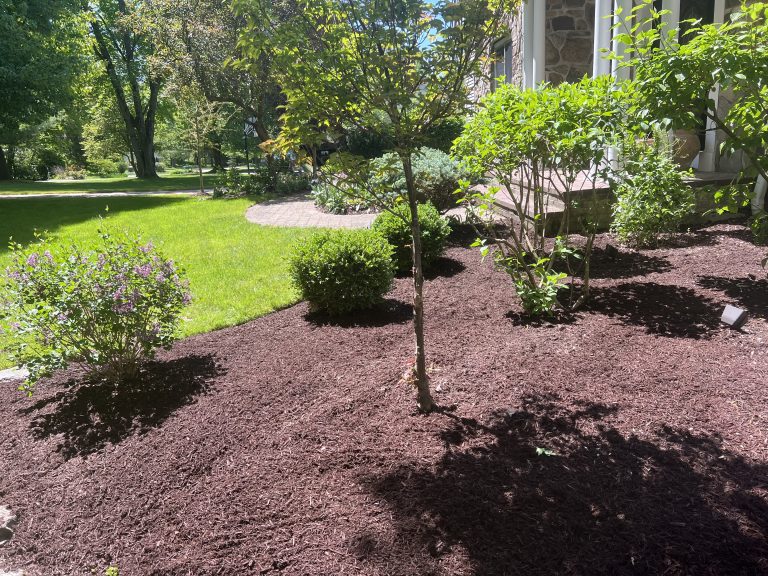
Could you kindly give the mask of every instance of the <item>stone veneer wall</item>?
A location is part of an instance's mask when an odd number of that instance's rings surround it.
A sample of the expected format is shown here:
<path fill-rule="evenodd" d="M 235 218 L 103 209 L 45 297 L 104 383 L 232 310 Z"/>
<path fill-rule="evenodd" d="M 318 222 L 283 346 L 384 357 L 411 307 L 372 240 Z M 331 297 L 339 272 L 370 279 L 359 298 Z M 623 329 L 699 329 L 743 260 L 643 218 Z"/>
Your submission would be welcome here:
<path fill-rule="evenodd" d="M 586 74 L 591 76 L 592 70 L 594 34 L 595 6 L 594 0 L 546 0 L 547 4 L 546 76 L 547 80 L 556 85 L 564 81 L 572 82 L 578 81 Z"/>

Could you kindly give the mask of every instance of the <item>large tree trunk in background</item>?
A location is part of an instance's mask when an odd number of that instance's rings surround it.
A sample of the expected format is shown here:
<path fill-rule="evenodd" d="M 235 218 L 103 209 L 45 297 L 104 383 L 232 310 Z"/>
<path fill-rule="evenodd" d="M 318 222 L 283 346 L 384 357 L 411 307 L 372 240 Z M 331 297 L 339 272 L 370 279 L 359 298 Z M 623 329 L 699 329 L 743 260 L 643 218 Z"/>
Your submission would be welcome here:
<path fill-rule="evenodd" d="M 10 171 L 3 148 L 0 146 L 0 180 L 7 180 L 11 179 L 11 175 Z"/>
<path fill-rule="evenodd" d="M 424 333 L 423 276 L 421 230 L 418 216 L 415 179 L 413 173 L 410 152 L 404 153 L 400 152 L 400 156 L 403 166 L 411 215 L 411 220 L 413 267 L 413 283 L 414 287 L 413 306 L 416 353 L 415 373 L 417 392 L 417 406 L 420 411 L 428 413 L 434 409 L 434 402 L 431 396 L 427 371 Z"/>
<path fill-rule="evenodd" d="M 129 72 L 126 85 L 130 91 L 130 102 L 120 75 L 117 72 L 109 46 L 109 42 L 115 43 L 109 34 L 105 34 L 98 19 L 92 19 L 91 26 L 95 42 L 94 50 L 99 59 L 104 63 L 106 72 L 114 91 L 119 112 L 125 124 L 131 151 L 135 160 L 135 171 L 138 178 L 158 178 L 154 153 L 155 118 L 157 110 L 160 81 L 150 78 L 144 78 L 145 87 L 149 87 L 149 97 L 145 105 L 142 96 L 143 90 L 140 81 L 139 75 L 135 68 L 138 57 L 135 52 L 135 46 L 131 37 L 127 33 L 123 37 L 123 45 L 118 47 L 117 51 Z M 118 0 L 119 9 L 123 14 L 127 14 L 124 0 Z"/>

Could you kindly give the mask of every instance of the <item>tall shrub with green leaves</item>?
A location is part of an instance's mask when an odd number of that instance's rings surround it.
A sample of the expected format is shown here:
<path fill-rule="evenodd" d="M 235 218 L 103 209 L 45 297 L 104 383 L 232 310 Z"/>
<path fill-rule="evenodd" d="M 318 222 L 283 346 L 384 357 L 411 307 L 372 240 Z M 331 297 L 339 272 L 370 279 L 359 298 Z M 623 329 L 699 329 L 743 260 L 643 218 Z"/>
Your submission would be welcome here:
<path fill-rule="evenodd" d="M 609 147 L 622 141 L 632 125 L 628 111 L 632 96 L 632 84 L 618 84 L 608 76 L 555 86 L 544 85 L 534 89 L 521 89 L 513 85 L 502 85 L 483 99 L 479 112 L 467 122 L 463 133 L 454 146 L 454 152 L 469 172 L 479 177 L 486 175 L 496 183 L 486 189 L 471 189 L 465 181 L 465 203 L 479 236 L 476 243 L 486 255 L 492 253 L 495 262 L 509 273 L 526 311 L 532 314 L 550 314 L 556 309 L 577 309 L 589 296 L 589 261 L 595 232 L 594 221 L 588 211 L 583 217 L 582 226 L 586 239 L 581 255 L 580 270 L 571 268 L 576 252 L 571 243 L 569 225 L 573 204 L 572 193 L 579 179 L 591 175 L 591 187 L 594 192 L 598 177 L 607 178 L 610 164 L 606 161 Z M 572 303 L 561 302 L 557 297 L 566 277 L 581 274 L 580 296 Z M 513 205 L 516 217 L 510 218 L 501 234 L 495 209 L 496 194 L 502 194 Z M 545 237 L 551 220 L 558 211 L 562 211 L 554 243 Z"/>
<path fill-rule="evenodd" d="M 256 62 L 267 53 L 273 57 L 286 100 L 279 146 L 292 148 L 353 126 L 386 136 L 391 142 L 404 174 L 410 218 L 414 267 L 414 295 L 415 377 L 418 408 L 425 412 L 432 411 L 434 404 L 429 387 L 425 350 L 422 253 L 417 184 L 413 168 L 413 155 L 424 143 L 432 128 L 451 118 L 463 115 L 469 104 L 468 79 L 481 72 L 493 41 L 504 33 L 508 14 L 520 3 L 516 0 L 462 0 L 457 2 L 414 0 L 294 0 L 295 14 L 282 21 L 270 18 L 272 0 L 235 0 L 235 7 L 247 20 L 240 44 L 246 61 Z"/>
<path fill-rule="evenodd" d="M 695 204 L 695 193 L 691 186 L 684 181 L 684 174 L 674 162 L 668 146 L 659 143 L 658 137 L 652 145 L 643 142 L 628 141 L 622 148 L 622 166 L 614 187 L 616 199 L 613 209 L 612 231 L 622 243 L 635 247 L 655 246 L 662 234 L 678 230 L 686 216 L 691 213 Z"/>
<path fill-rule="evenodd" d="M 663 13 L 655 9 L 653 0 L 642 0 L 617 27 L 617 39 L 626 46 L 623 56 L 615 56 L 621 64 L 632 68 L 637 86 L 639 114 L 649 121 L 660 121 L 672 128 L 688 128 L 699 124 L 701 116 L 705 115 L 725 137 L 720 151 L 726 153 L 743 152 L 751 171 L 768 180 L 768 131 L 765 126 L 768 119 L 768 43 L 768 2 L 742 3 L 741 9 L 725 24 L 692 23 L 682 39 L 676 30 L 670 29 L 660 20 Z M 712 91 L 715 86 L 732 94 L 734 102 L 731 107 L 718 107 L 712 99 Z M 645 21 L 640 14 L 648 14 Z"/>

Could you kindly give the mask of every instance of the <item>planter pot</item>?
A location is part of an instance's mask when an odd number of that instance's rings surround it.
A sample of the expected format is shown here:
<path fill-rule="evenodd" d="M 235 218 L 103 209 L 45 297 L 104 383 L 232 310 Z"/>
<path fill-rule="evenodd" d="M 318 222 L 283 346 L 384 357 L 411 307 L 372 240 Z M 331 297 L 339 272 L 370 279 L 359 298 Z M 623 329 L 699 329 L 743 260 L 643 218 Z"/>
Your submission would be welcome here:
<path fill-rule="evenodd" d="M 673 159 L 681 169 L 688 169 L 701 150 L 700 140 L 698 134 L 693 130 L 680 129 L 673 132 Z"/>

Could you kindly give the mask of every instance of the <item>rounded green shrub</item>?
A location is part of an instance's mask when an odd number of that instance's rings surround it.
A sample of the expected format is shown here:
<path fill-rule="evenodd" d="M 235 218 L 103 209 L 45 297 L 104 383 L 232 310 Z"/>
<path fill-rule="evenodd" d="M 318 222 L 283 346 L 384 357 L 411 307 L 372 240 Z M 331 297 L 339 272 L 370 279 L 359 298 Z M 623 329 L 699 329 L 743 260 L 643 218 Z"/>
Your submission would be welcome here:
<path fill-rule="evenodd" d="M 394 275 L 394 269 L 391 256 L 393 249 L 383 237 L 369 230 L 333 230 L 317 234 L 297 246 L 290 263 L 290 273 L 294 283 L 304 299 L 308 300 L 313 309 L 336 315 L 369 308 L 382 301 L 384 294 L 390 289 Z"/>
<path fill-rule="evenodd" d="M 372 225 L 372 229 L 394 247 L 393 259 L 396 269 L 400 272 L 405 272 L 412 268 L 412 240 L 410 224 L 410 207 L 402 202 L 394 207 L 394 214 L 390 212 L 384 212 L 378 216 Z M 423 265 L 426 269 L 442 254 L 447 239 L 450 233 L 450 227 L 447 221 L 441 217 L 437 209 L 431 203 L 418 205 L 418 214 L 421 227 L 422 251 L 422 259 Z"/>

